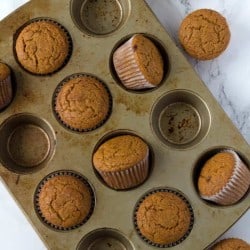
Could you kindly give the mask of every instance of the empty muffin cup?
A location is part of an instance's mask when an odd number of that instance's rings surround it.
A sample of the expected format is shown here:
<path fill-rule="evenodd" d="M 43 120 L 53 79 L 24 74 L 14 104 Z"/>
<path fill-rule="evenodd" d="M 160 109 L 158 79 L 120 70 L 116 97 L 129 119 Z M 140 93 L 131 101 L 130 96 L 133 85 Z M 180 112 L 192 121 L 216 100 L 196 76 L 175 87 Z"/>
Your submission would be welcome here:
<path fill-rule="evenodd" d="M 47 164 L 53 156 L 55 149 L 56 141 L 55 134 L 52 128 L 46 121 L 31 114 L 24 113 L 12 116 L 3 122 L 0 128 L 0 158 L 1 162 L 5 167 L 14 172 L 21 173 L 28 173 L 36 171 L 47 165 Z"/>
<path fill-rule="evenodd" d="M 78 28 L 83 31 L 89 34 L 100 36 L 101 35 L 107 35 L 119 29 L 126 20 L 129 14 L 130 10 L 130 0 L 104 0 L 106 1 L 100 0 L 71 0 L 71 15 L 73 20 Z"/>
<path fill-rule="evenodd" d="M 171 91 L 163 95 L 155 104 L 152 110 L 151 117 L 151 125 L 154 132 L 159 139 L 165 144 L 171 147 L 179 149 L 184 149 L 192 146 L 198 143 L 205 137 L 208 132 L 210 125 L 211 120 L 210 113 L 207 106 L 203 100 L 196 94 L 190 91 L 182 90 L 174 90 L 176 91 Z"/>
<path fill-rule="evenodd" d="M 93 231 L 84 236 L 77 246 L 77 250 L 112 250 L 110 249 L 119 250 L 134 250 L 134 248 L 132 244 L 122 233 L 115 229 L 107 228 L 101 228 Z"/>

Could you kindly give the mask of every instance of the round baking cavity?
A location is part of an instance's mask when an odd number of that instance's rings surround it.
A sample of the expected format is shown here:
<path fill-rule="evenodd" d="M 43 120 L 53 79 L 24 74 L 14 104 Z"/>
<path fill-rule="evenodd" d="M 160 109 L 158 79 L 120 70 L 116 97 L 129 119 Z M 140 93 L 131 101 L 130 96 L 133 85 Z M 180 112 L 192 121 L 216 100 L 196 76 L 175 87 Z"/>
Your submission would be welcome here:
<path fill-rule="evenodd" d="M 209 130 L 211 121 L 210 113 L 207 106 L 203 100 L 196 94 L 190 91 L 184 90 L 175 90 L 169 92 L 165 94 L 157 100 L 152 109 L 151 114 L 151 126 L 155 135 L 166 145 L 178 149 L 185 149 L 195 145 L 201 141 L 207 134 Z"/>
<path fill-rule="evenodd" d="M 51 229 L 55 230 L 56 231 L 64 231 L 64 232 L 73 230 L 74 229 L 78 228 L 86 223 L 90 218 L 93 213 L 96 202 L 95 194 L 94 189 L 87 179 L 84 176 L 77 172 L 70 170 L 60 170 L 51 173 L 42 179 L 42 180 L 38 185 L 35 191 L 34 198 L 34 208 L 36 212 L 37 215 L 41 221 L 43 223 Z M 49 180 L 57 176 L 72 176 L 80 180 L 88 187 L 91 197 L 91 206 L 90 210 L 88 214 L 84 219 L 83 221 L 78 224 L 74 226 L 65 228 L 66 227 L 60 227 L 53 224 L 46 220 L 43 215 L 39 207 L 39 195 L 44 184 Z"/>
<path fill-rule="evenodd" d="M 115 45 L 110 55 L 109 61 L 110 69 L 111 74 L 115 81 L 120 87 L 129 92 L 142 94 L 145 93 L 153 91 L 157 89 L 165 83 L 169 75 L 170 70 L 171 66 L 170 60 L 166 49 L 164 43 L 162 43 L 159 39 L 154 36 L 149 34 L 141 33 L 144 36 L 152 41 L 159 51 L 162 57 L 164 65 L 164 71 L 163 78 L 160 84 L 153 88 L 143 89 L 140 90 L 128 89 L 124 86 L 116 72 L 113 61 L 113 56 L 116 50 L 131 38 L 131 37 L 136 34 L 132 34 L 123 38 L 115 44 Z"/>
<path fill-rule="evenodd" d="M 133 214 L 133 220 L 136 231 L 141 239 L 147 243 L 148 244 L 155 247 L 162 248 L 166 248 L 173 247 L 179 244 L 185 240 L 189 235 L 192 230 L 194 223 L 194 213 L 191 205 L 187 198 L 180 191 L 173 188 L 165 187 L 158 187 L 160 188 L 155 188 L 150 190 L 140 197 L 138 201 L 135 206 L 135 208 Z M 179 197 L 180 198 L 186 203 L 190 213 L 190 223 L 188 231 L 186 232 L 184 236 L 177 241 L 170 244 L 158 244 L 151 241 L 141 234 L 140 230 L 137 224 L 137 214 L 139 207 L 144 200 L 149 196 L 159 192 L 165 192 L 172 193 Z"/>
<path fill-rule="evenodd" d="M 192 177 L 193 181 L 193 185 L 196 193 L 199 198 L 205 203 L 210 206 L 215 207 L 222 207 L 224 206 L 208 200 L 202 199 L 199 193 L 198 186 L 198 179 L 200 175 L 201 171 L 202 168 L 207 161 L 208 160 L 215 155 L 220 152 L 226 151 L 227 150 L 231 150 L 237 153 L 237 154 L 243 162 L 248 168 L 249 170 L 250 166 L 250 163 L 247 157 L 246 157 L 242 154 L 236 150 L 230 147 L 220 146 L 222 147 L 216 147 L 208 150 L 201 155 L 198 159 L 193 168 Z M 250 190 L 250 186 L 248 190 L 246 193 L 238 202 L 233 204 L 234 205 L 223 205 L 225 206 L 232 206 L 239 203 L 248 197 Z"/>
<path fill-rule="evenodd" d="M 109 228 L 101 228 L 92 231 L 83 237 L 77 246 L 76 250 L 112 250 L 110 249 L 119 250 L 132 250 L 136 249 L 134 247 L 127 237 L 119 231 L 115 229 Z"/>
<path fill-rule="evenodd" d="M 56 73 L 61 70 L 64 66 L 66 66 L 69 61 L 72 54 L 73 48 L 73 42 L 70 34 L 66 28 L 54 19 L 46 17 L 39 17 L 30 20 L 21 26 L 16 32 L 13 37 L 13 53 L 16 60 L 20 67 L 25 71 L 33 75 L 38 76 L 50 76 Z M 39 22 L 42 21 L 50 22 L 58 26 L 60 29 L 64 31 L 64 32 L 67 37 L 67 39 L 69 47 L 68 54 L 63 63 L 59 68 L 52 72 L 47 74 L 35 73 L 28 70 L 19 62 L 16 51 L 16 41 L 19 35 L 23 29 L 31 23 Z"/>
<path fill-rule="evenodd" d="M 84 32 L 91 35 L 100 36 L 108 35 L 114 32 L 120 28 L 125 22 L 129 15 L 130 11 L 130 0 L 104 0 L 106 1 L 100 0 L 71 0 L 71 16 L 74 22 L 79 29 Z"/>
<path fill-rule="evenodd" d="M 53 156 L 55 151 L 56 139 L 55 134 L 51 126 L 46 121 L 31 114 L 25 113 L 21 113 L 10 117 L 3 122 L 0 128 L 0 160 L 3 165 L 10 170 L 17 173 L 27 174 L 33 172 L 37 171 L 46 166 Z"/>
<path fill-rule="evenodd" d="M 154 166 L 154 154 L 152 146 L 140 136 L 135 132 L 130 130 L 120 129 L 121 130 L 116 130 L 108 133 L 103 136 L 96 144 L 93 151 L 92 156 L 92 165 L 94 173 L 101 182 L 103 184 L 107 187 L 113 190 L 118 191 L 127 191 L 135 189 L 142 185 L 147 181 L 151 174 L 153 170 Z M 130 135 L 139 137 L 142 140 L 146 143 L 149 148 L 149 169 L 147 178 L 141 183 L 137 186 L 131 188 L 125 189 L 113 189 L 105 183 L 105 182 L 102 177 L 95 168 L 94 166 L 93 159 L 94 154 L 101 145 L 107 141 L 113 138 L 118 136 L 122 136 L 123 135 Z"/>
<path fill-rule="evenodd" d="M 64 128 L 74 132 L 83 133 L 90 132 L 102 126 L 109 118 L 112 112 L 112 104 L 113 106 L 112 96 L 110 91 L 106 84 L 103 81 L 96 77 L 92 75 L 83 73 L 78 73 L 68 76 L 61 81 L 56 88 L 53 94 L 52 101 L 52 106 L 54 115 L 56 119 Z M 109 96 L 109 110 L 105 119 L 98 124 L 94 127 L 90 129 L 78 129 L 71 127 L 63 121 L 61 120 L 60 116 L 56 110 L 56 100 L 59 93 L 64 84 L 65 84 L 72 79 L 80 77 L 82 77 L 85 76 L 93 78 L 99 81 L 105 88 Z"/>

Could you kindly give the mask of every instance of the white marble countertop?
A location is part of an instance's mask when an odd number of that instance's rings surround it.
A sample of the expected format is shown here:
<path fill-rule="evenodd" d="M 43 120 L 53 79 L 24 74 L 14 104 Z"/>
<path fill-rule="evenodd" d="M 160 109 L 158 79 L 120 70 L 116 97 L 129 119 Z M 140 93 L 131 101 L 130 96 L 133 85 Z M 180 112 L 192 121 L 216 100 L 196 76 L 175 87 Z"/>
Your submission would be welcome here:
<path fill-rule="evenodd" d="M 229 47 L 219 58 L 211 61 L 202 62 L 191 59 L 186 55 L 192 65 L 218 101 L 249 144 L 250 142 L 250 85 L 249 81 L 250 75 L 250 64 L 248 61 L 250 57 L 250 47 L 249 43 L 250 37 L 250 2 L 246 0 L 239 1 L 237 0 L 212 0 L 208 1 L 200 0 L 146 0 L 149 4 L 157 16 L 179 47 L 177 35 L 179 25 L 184 16 L 193 10 L 201 8 L 211 8 L 217 10 L 227 18 L 231 31 L 231 39 Z M 33 250 L 46 249 L 39 238 L 17 206 L 1 183 L 0 184 L 0 235 L 1 249 L 7 250 L 20 249 Z M 222 238 L 231 237 L 238 237 L 250 242 L 250 209 L 231 229 L 222 236 Z M 0 20 L 16 8 L 28 0 L 0 0 Z"/>

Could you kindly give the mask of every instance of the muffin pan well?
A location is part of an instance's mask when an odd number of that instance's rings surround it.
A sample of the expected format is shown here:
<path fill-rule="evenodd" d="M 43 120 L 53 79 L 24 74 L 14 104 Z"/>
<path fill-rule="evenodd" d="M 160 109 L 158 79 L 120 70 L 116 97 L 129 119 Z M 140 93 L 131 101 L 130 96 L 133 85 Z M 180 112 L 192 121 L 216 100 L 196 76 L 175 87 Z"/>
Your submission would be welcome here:
<path fill-rule="evenodd" d="M 16 95 L 11 105 L 0 114 L 0 176 L 49 249 L 104 249 L 114 245 L 119 249 L 148 250 L 153 248 L 138 236 L 133 220 L 133 213 L 139 198 L 149 190 L 158 187 L 164 187 L 179 190 L 188 200 L 193 210 L 195 221 L 188 237 L 172 249 L 204 249 L 234 223 L 250 206 L 249 192 L 238 204 L 230 206 L 212 206 L 199 198 L 194 183 L 196 172 L 200 168 L 195 166 L 207 151 L 214 148 L 234 148 L 249 166 L 250 148 L 178 49 L 143 0 L 132 1 L 128 0 L 106 1 L 47 0 L 43 1 L 33 0 L 20 8 L 0 23 L 0 59 L 11 67 L 16 77 Z M 34 202 L 36 190 L 39 184 L 47 175 L 63 169 L 65 171 L 74 171 L 86 177 L 93 187 L 96 198 L 95 207 L 93 213 L 86 223 L 76 229 L 63 232 L 52 229 L 42 222 L 36 212 Z M 153 157 L 153 167 L 148 179 L 139 187 L 121 192 L 110 189 L 101 182 L 92 168 L 92 155 L 98 142 L 107 135 L 118 130 L 129 131 L 143 138 L 152 147 Z M 111 115 L 105 123 L 93 131 L 78 133 L 66 129 L 58 122 L 53 113 L 53 95 L 59 83 L 65 78 L 79 72 L 86 72 L 99 78 L 106 84 L 112 96 L 113 103 Z M 15 59 L 12 48 L 16 33 L 22 25 L 35 18 L 45 17 L 60 23 L 69 32 L 73 45 L 73 51 L 68 63 L 59 71 L 49 76 L 36 76 L 22 69 Z M 150 91 L 132 92 L 120 87 L 114 74 L 110 60 L 117 45 L 138 32 L 153 38 L 163 47 L 168 56 L 168 71 L 160 87 Z M 108 11 L 115 7 L 119 13 L 117 21 L 112 25 L 113 13 L 104 13 L 108 22 L 98 15 L 99 19 L 92 23 L 92 15 L 106 2 Z M 171 137 L 167 130 L 182 124 L 184 118 L 184 124 L 179 130 L 184 133 L 184 141 L 178 136 Z M 164 116 L 177 111 L 178 123 L 171 122 Z M 32 150 L 39 150 L 34 160 Z M 21 154 L 18 149 L 20 145 L 25 154 Z M 41 138 L 36 141 L 32 134 Z M 30 164 L 22 164 L 25 159 Z M 185 121 L 191 116 L 190 123 Z M 106 25 L 100 28 L 100 23 Z"/>

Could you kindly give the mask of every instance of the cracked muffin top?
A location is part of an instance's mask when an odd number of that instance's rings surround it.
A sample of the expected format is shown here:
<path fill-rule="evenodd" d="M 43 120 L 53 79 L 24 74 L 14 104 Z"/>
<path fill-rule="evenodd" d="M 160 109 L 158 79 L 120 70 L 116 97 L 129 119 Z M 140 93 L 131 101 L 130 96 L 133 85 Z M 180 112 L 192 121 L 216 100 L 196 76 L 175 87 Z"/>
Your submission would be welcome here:
<path fill-rule="evenodd" d="M 225 151 L 216 154 L 207 161 L 202 168 L 201 171 L 200 175 L 198 179 L 198 188 L 201 195 L 205 196 L 209 196 L 217 194 L 228 182 L 229 180 L 232 176 L 235 168 L 238 163 L 233 151 Z"/>
<path fill-rule="evenodd" d="M 103 143 L 96 151 L 93 156 L 93 162 L 96 169 L 106 172 L 113 171 L 119 171 L 127 169 L 139 163 L 147 157 L 149 150 L 147 144 L 143 140 L 136 136 L 130 135 L 122 135 L 110 139 Z"/>
<path fill-rule="evenodd" d="M 42 214 L 46 221 L 58 227 L 69 228 L 77 225 L 81 223 L 86 217 L 89 213 L 91 208 L 91 195 L 88 187 L 80 180 L 73 176 L 65 175 L 63 176 L 56 176 L 48 180 L 42 187 L 39 196 L 39 207 Z"/>
<path fill-rule="evenodd" d="M 17 38 L 15 46 L 16 54 L 18 60 L 21 65 L 28 71 L 34 74 L 49 74 L 54 72 L 60 68 L 64 63 L 69 53 L 69 44 L 68 37 L 66 33 L 60 26 L 53 22 L 48 20 L 41 20 L 29 24 L 22 29 Z"/>
<path fill-rule="evenodd" d="M 5 80 L 10 76 L 11 72 L 9 67 L 5 64 L 0 62 L 0 81 L 4 81 Z"/>
<path fill-rule="evenodd" d="M 209 60 L 214 58 L 220 55 L 227 47 L 229 43 L 230 39 L 230 31 L 227 23 L 225 18 L 219 13 L 213 10 L 207 9 L 200 9 L 191 13 L 183 20 L 179 29 L 179 36 L 180 42 L 188 54 L 197 59 L 204 60 Z"/>
<path fill-rule="evenodd" d="M 55 109 L 59 116 L 62 121 L 68 126 L 73 129 L 82 131 L 86 131 L 94 129 L 102 123 L 107 117 L 109 113 L 110 107 L 110 98 L 109 94 L 107 90 L 102 83 L 95 78 L 87 75 L 83 75 L 73 78 L 69 79 L 61 88 L 56 98 L 56 105 Z"/>
<path fill-rule="evenodd" d="M 152 242 L 157 244 L 166 245 L 174 243 L 182 238 L 188 232 L 191 222 L 191 215 L 188 206 L 185 201 L 173 193 L 167 192 L 162 191 L 162 192 L 153 193 L 145 198 L 140 205 L 136 214 L 136 220 L 138 228 L 140 232 L 144 237 Z"/>
<path fill-rule="evenodd" d="M 211 250 L 250 250 L 250 245 L 246 242 L 240 239 L 236 238 L 227 238 L 229 239 L 224 239 L 220 241 L 211 248 Z"/>

